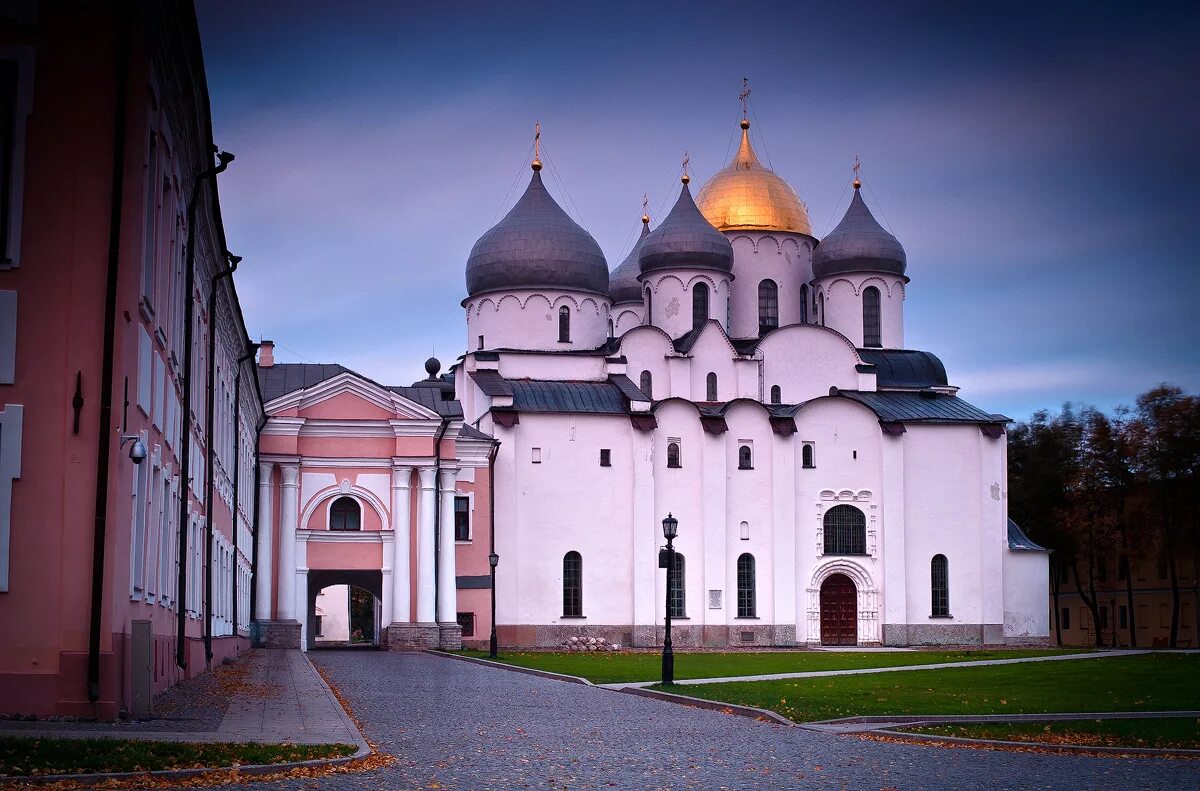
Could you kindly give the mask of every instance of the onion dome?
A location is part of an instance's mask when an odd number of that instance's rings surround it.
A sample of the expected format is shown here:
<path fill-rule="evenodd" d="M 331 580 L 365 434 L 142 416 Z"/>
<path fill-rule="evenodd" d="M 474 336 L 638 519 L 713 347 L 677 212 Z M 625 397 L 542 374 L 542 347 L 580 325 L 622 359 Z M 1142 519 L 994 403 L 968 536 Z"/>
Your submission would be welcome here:
<path fill-rule="evenodd" d="M 650 217 L 644 213 L 642 218 L 643 226 L 639 237 L 630 252 L 619 266 L 610 275 L 609 294 L 614 304 L 625 302 L 642 302 L 642 297 L 641 287 L 638 281 L 638 276 L 640 272 L 639 261 L 639 255 L 641 248 L 649 233 Z"/>
<path fill-rule="evenodd" d="M 466 267 L 466 284 L 470 296 L 489 291 L 523 289 L 545 289 L 587 291 L 606 295 L 609 283 L 608 266 L 600 247 L 591 235 L 571 219 L 547 192 L 540 175 L 541 163 L 535 160 L 533 164 L 534 173 L 525 192 L 503 219 L 479 238 L 471 250 Z"/>
<path fill-rule="evenodd" d="M 751 146 L 749 135 L 750 122 L 744 118 L 741 122 L 742 134 L 740 146 L 732 162 L 709 180 L 697 197 L 697 205 L 707 220 L 720 231 L 749 230 L 779 231 L 812 235 L 812 228 L 805 205 L 789 184 L 771 170 L 760 163 Z"/>
<path fill-rule="evenodd" d="M 689 177 L 685 173 L 680 195 L 671 211 L 658 227 L 647 235 L 642 244 L 638 255 L 640 272 L 677 268 L 691 268 L 712 269 L 728 273 L 732 270 L 733 251 L 729 240 L 712 226 L 696 206 L 688 186 Z"/>
<path fill-rule="evenodd" d="M 878 223 L 861 197 L 861 182 L 855 178 L 853 195 L 849 208 L 840 223 L 817 245 L 812 258 L 814 276 L 818 278 L 838 273 L 870 271 L 904 275 L 906 268 L 906 254 L 898 240 Z"/>

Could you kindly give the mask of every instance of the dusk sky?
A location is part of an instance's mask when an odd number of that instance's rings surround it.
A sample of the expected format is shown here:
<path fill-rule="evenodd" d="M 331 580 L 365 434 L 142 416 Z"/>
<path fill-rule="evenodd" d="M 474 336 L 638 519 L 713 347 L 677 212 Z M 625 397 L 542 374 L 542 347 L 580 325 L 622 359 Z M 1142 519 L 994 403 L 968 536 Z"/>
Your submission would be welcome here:
<path fill-rule="evenodd" d="M 434 351 L 447 365 L 465 350 L 464 266 L 473 242 L 511 207 L 528 180 L 534 122 L 540 120 L 548 188 L 561 205 L 596 238 L 614 269 L 634 243 L 644 191 L 656 222 L 675 200 L 683 151 L 689 151 L 696 189 L 733 154 L 742 77 L 749 77 L 756 150 L 806 201 L 817 237 L 829 232 L 847 208 L 852 159 L 861 156 L 867 204 L 908 250 L 905 346 L 937 353 L 966 401 L 1016 418 L 1069 401 L 1110 408 L 1163 381 L 1200 391 L 1200 13 L 1175 10 L 1144 11 L 1139 4 L 1002 4 L 594 3 L 319 3 L 198 0 L 216 142 L 238 156 L 219 182 L 228 243 L 244 260 L 236 278 L 250 335 L 274 339 L 282 362 L 338 362 L 390 385 L 423 378 L 423 360 Z"/>

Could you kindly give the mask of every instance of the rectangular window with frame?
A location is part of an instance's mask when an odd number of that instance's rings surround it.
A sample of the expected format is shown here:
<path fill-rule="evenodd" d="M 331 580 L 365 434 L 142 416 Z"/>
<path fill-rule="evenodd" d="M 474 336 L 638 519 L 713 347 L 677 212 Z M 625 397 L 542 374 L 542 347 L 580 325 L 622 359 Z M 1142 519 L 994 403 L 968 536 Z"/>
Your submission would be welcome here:
<path fill-rule="evenodd" d="M 471 541 L 470 520 L 470 499 L 465 496 L 456 496 L 454 499 L 454 519 L 455 541 Z"/>
<path fill-rule="evenodd" d="M 461 637 L 473 637 L 475 633 L 475 616 L 474 612 L 459 612 L 457 615 L 457 621 L 462 630 Z"/>
<path fill-rule="evenodd" d="M 605 467 L 611 467 L 611 450 L 606 448 L 600 450 L 600 466 Z"/>

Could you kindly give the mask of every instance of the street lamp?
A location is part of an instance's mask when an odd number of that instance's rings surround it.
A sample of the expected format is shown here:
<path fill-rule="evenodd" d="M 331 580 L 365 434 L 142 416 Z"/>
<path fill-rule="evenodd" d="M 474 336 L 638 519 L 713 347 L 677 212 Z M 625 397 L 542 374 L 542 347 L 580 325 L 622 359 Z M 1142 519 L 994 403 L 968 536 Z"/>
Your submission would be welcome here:
<path fill-rule="evenodd" d="M 674 660 L 671 633 L 672 624 L 671 615 L 672 574 L 674 566 L 674 556 L 673 541 L 677 534 L 678 528 L 678 521 L 670 512 L 662 523 L 664 536 L 667 541 L 666 601 L 665 618 L 665 631 L 662 662 L 662 684 L 667 685 L 673 685 L 674 667 Z"/>
<path fill-rule="evenodd" d="M 490 565 L 491 583 L 491 622 L 490 645 L 489 656 L 494 659 L 497 655 L 496 601 L 496 592 L 495 588 L 496 570 L 499 560 L 498 554 L 493 551 L 488 556 L 488 560 Z"/>

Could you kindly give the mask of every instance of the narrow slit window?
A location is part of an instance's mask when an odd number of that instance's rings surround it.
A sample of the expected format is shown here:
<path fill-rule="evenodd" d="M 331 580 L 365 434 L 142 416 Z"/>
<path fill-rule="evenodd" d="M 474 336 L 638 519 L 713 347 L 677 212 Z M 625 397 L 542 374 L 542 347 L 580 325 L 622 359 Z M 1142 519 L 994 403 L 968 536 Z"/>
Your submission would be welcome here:
<path fill-rule="evenodd" d="M 781 388 L 778 384 L 771 387 L 770 394 L 770 402 L 773 404 L 782 404 Z"/>
<path fill-rule="evenodd" d="M 753 469 L 752 458 L 752 449 L 747 445 L 742 445 L 739 447 L 738 462 L 739 469 L 746 470 Z"/>
<path fill-rule="evenodd" d="M 881 296 L 878 288 L 872 286 L 863 290 L 863 342 L 865 347 L 881 347 Z"/>
<path fill-rule="evenodd" d="M 640 375 L 639 385 L 642 392 L 648 397 L 652 399 L 653 397 L 653 382 L 652 373 L 648 370 L 643 370 Z"/>
<path fill-rule="evenodd" d="M 693 329 L 698 329 L 709 319 L 709 287 L 704 283 L 697 283 L 693 288 L 692 292 L 693 300 Z"/>
<path fill-rule="evenodd" d="M 559 308 L 559 342 L 570 342 L 570 310 L 566 305 Z"/>
<path fill-rule="evenodd" d="M 759 303 L 759 334 L 762 335 L 777 327 L 779 322 L 778 305 L 778 285 L 772 280 L 767 279 L 760 282 L 758 291 Z"/>
<path fill-rule="evenodd" d="M 680 446 L 678 442 L 669 442 L 667 448 L 667 468 L 681 468 Z"/>
<path fill-rule="evenodd" d="M 949 617 L 948 576 L 948 562 L 945 555 L 937 554 L 931 559 L 931 617 Z"/>
<path fill-rule="evenodd" d="M 718 400 L 718 387 L 717 376 L 715 372 L 708 372 L 706 379 L 706 400 L 710 402 L 714 402 Z"/>
<path fill-rule="evenodd" d="M 570 551 L 564 556 L 563 565 L 563 617 L 582 617 L 582 562 L 580 552 Z"/>

